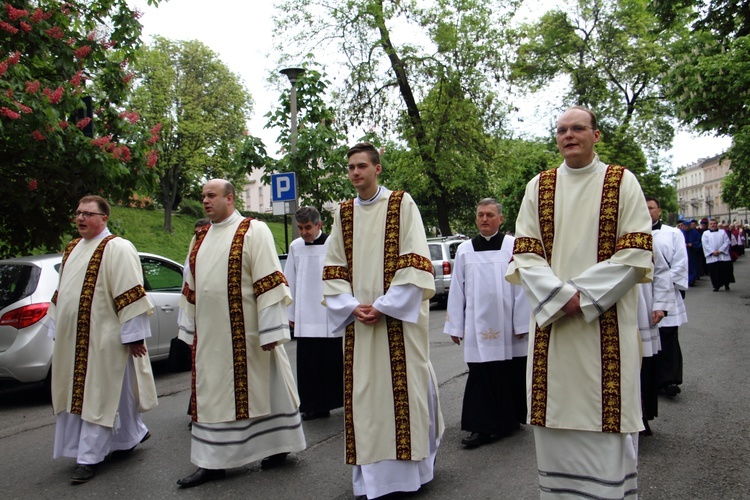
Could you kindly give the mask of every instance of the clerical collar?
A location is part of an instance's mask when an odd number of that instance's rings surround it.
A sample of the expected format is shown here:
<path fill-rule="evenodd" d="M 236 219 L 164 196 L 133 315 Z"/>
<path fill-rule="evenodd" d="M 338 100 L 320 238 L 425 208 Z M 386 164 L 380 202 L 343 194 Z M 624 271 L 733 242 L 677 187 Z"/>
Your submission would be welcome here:
<path fill-rule="evenodd" d="M 599 166 L 600 161 L 598 156 L 595 152 L 593 160 L 590 164 L 580 168 L 575 168 L 568 166 L 566 162 L 563 162 L 563 166 L 565 167 L 565 171 L 570 174 L 577 175 L 589 174 L 596 170 Z"/>
<path fill-rule="evenodd" d="M 321 230 L 318 235 L 313 241 L 309 243 L 305 241 L 304 244 L 305 246 L 316 245 L 323 245 L 327 239 L 327 235 Z"/>
<path fill-rule="evenodd" d="M 378 188 L 374 196 L 367 200 L 363 199 L 358 195 L 357 197 L 360 203 L 363 204 L 369 204 L 375 201 L 381 194 L 383 189 L 384 189 L 383 186 L 378 186 Z"/>
<path fill-rule="evenodd" d="M 489 242 L 489 241 L 497 235 L 499 231 L 490 236 L 485 236 L 480 234 L 485 240 Z"/>
<path fill-rule="evenodd" d="M 660 220 L 655 223 L 652 224 L 652 231 L 655 230 L 660 230 L 662 226 L 662 222 Z"/>
<path fill-rule="evenodd" d="M 237 220 L 237 218 L 242 218 L 242 216 L 239 211 L 235 210 L 232 214 L 225 219 L 219 222 L 211 222 L 211 225 L 219 227 L 227 225 Z"/>

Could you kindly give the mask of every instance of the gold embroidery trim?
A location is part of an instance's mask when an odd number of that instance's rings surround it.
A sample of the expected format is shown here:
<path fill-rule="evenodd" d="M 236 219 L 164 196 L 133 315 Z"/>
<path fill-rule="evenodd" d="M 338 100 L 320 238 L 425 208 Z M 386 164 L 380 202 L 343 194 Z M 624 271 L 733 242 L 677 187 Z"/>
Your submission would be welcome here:
<path fill-rule="evenodd" d="M 346 281 L 350 281 L 349 273 L 347 268 L 342 266 L 325 266 L 323 272 L 323 280 L 330 280 L 341 279 Z"/>
<path fill-rule="evenodd" d="M 196 324 L 193 340 L 192 359 L 191 382 L 191 398 L 190 409 L 192 421 L 197 421 L 197 403 L 196 380 L 196 368 L 195 359 L 199 334 L 198 329 Z M 197 233 L 195 242 L 189 256 L 189 265 L 191 273 L 193 277 L 193 284 L 197 283 L 196 274 L 196 261 L 198 252 L 206 235 L 211 228 L 211 225 L 205 227 Z M 196 294 L 195 290 L 191 290 L 186 283 L 183 289 L 182 294 L 187 298 L 188 302 L 194 305 L 196 304 Z"/>
<path fill-rule="evenodd" d="M 392 386 L 395 421 L 396 460 L 411 460 L 411 441 L 410 414 L 403 325 L 402 321 L 386 316 L 391 367 Z M 386 293 L 399 266 L 400 256 L 400 225 L 401 205 L 405 191 L 394 191 L 389 198 L 386 219 L 384 250 L 384 293 Z"/>
<path fill-rule="evenodd" d="M 524 237 L 517 237 L 514 243 L 513 254 L 515 255 L 525 253 L 532 253 L 546 259 L 541 240 L 536 238 Z"/>
<path fill-rule="evenodd" d="M 260 279 L 253 283 L 253 290 L 256 298 L 278 286 L 283 285 L 289 285 L 285 277 L 281 271 L 276 271 Z"/>
<path fill-rule="evenodd" d="M 355 326 L 353 322 L 346 327 L 344 341 L 344 402 L 345 444 L 346 464 L 353 465 L 357 464 L 353 408 L 354 365 Z M 347 268 L 339 266 L 328 266 L 324 271 L 324 276 L 328 275 L 330 279 L 346 279 L 352 284 L 353 246 L 353 216 L 354 200 L 348 200 L 340 205 L 341 232 L 347 264 Z"/>
<path fill-rule="evenodd" d="M 601 353 L 602 432 L 620 432 L 622 392 L 621 383 L 621 365 L 618 322 L 617 324 L 617 306 L 615 305 L 599 317 Z M 607 169 L 603 185 L 600 207 L 598 251 L 598 263 L 611 258 L 615 251 L 617 239 L 617 231 L 620 191 L 621 182 L 625 168 L 618 166 L 610 165 Z"/>
<path fill-rule="evenodd" d="M 434 268 L 430 260 L 425 257 L 415 253 L 408 253 L 410 254 L 405 254 L 398 257 L 398 261 L 396 266 L 396 270 L 412 267 L 422 271 L 428 272 L 432 275 L 434 275 Z"/>
<path fill-rule="evenodd" d="M 620 237 L 617 242 L 616 251 L 618 251 L 631 248 L 645 250 L 651 252 L 652 250 L 652 235 L 645 233 L 629 233 Z"/>
<path fill-rule="evenodd" d="M 233 356 L 235 407 L 235 419 L 240 420 L 249 418 L 249 404 L 247 374 L 247 350 L 242 295 L 242 256 L 245 236 L 250 226 L 251 218 L 246 218 L 239 224 L 232 241 L 229 252 L 228 265 L 227 287 Z"/>
<path fill-rule="evenodd" d="M 548 264 L 551 264 L 554 239 L 554 225 L 555 195 L 557 175 L 557 169 L 544 171 L 540 174 L 539 187 L 539 218 L 543 248 L 545 253 Z"/>
<path fill-rule="evenodd" d="M 146 297 L 146 293 L 145 288 L 141 285 L 137 285 L 114 298 L 115 307 L 117 312 L 118 313 L 128 306 L 145 297 Z"/>
<path fill-rule="evenodd" d="M 344 391 L 345 447 L 345 453 L 346 463 L 350 465 L 356 465 L 356 446 L 354 429 L 353 400 L 354 377 L 353 376 L 355 329 L 354 322 L 346 327 L 344 339 Z"/>
<path fill-rule="evenodd" d="M 540 229 L 542 240 L 531 238 L 523 238 L 520 244 L 530 252 L 536 253 L 547 260 L 547 264 L 551 266 L 554 232 L 555 195 L 557 174 L 557 168 L 541 172 L 539 180 L 538 197 L 539 201 L 538 214 Z M 532 394 L 530 414 L 530 424 L 546 427 L 546 416 L 548 392 L 548 361 L 551 326 L 541 328 L 538 324 L 535 329 L 532 366 Z M 519 239 L 516 239 L 515 245 L 519 245 Z"/>
<path fill-rule="evenodd" d="M 68 243 L 65 248 L 59 273 L 59 277 L 61 278 L 65 264 L 69 256 L 73 249 L 83 238 L 76 238 Z M 51 302 L 56 305 L 57 304 L 58 290 L 55 290 Z"/>
<path fill-rule="evenodd" d="M 88 358 L 91 324 L 91 313 L 94 293 L 104 249 L 108 242 L 116 237 L 110 234 L 102 240 L 94 251 L 87 268 L 80 296 L 78 312 L 75 353 L 74 358 L 74 373 L 71 408 L 70 413 L 80 415 L 82 414 L 88 363 Z"/>

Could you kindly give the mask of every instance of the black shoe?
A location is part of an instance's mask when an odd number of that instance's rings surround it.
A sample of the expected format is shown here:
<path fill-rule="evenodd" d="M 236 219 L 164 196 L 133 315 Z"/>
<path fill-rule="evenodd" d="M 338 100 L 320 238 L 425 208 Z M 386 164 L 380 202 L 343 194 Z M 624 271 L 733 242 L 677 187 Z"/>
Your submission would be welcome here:
<path fill-rule="evenodd" d="M 90 481 L 94 477 L 96 465 L 77 464 L 76 468 L 73 474 L 70 479 L 72 484 L 81 484 Z"/>
<path fill-rule="evenodd" d="M 225 469 L 210 469 L 198 468 L 194 473 L 178 480 L 177 483 L 180 487 L 185 488 L 195 487 L 210 481 L 221 479 L 225 478 Z"/>
<path fill-rule="evenodd" d="M 651 430 L 647 420 L 644 419 L 643 421 L 645 429 L 639 433 L 642 436 L 652 436 L 653 434 L 652 430 Z"/>
<path fill-rule="evenodd" d="M 713 290 L 711 291 L 716 292 L 720 290 L 717 288 L 713 288 Z"/>
<path fill-rule="evenodd" d="M 665 393 L 668 398 L 674 398 L 677 394 L 681 393 L 681 389 L 676 385 L 671 384 L 673 385 L 667 385 L 665 388 Z"/>
<path fill-rule="evenodd" d="M 278 466 L 282 464 L 286 459 L 289 453 L 281 453 L 269 456 L 261 460 L 261 469 L 270 469 Z"/>
<path fill-rule="evenodd" d="M 474 448 L 482 445 L 491 442 L 491 437 L 489 434 L 473 432 L 470 435 L 462 439 L 462 444 L 469 448 Z"/>
<path fill-rule="evenodd" d="M 193 424 L 192 420 L 191 420 L 188 425 L 188 428 L 191 429 L 192 429 Z"/>
<path fill-rule="evenodd" d="M 725 290 L 727 291 L 731 290 L 730 289 L 729 285 L 725 285 Z"/>
<path fill-rule="evenodd" d="M 150 439 L 152 435 L 149 430 L 147 432 L 138 444 L 129 449 L 112 451 L 108 456 L 112 459 L 117 459 L 122 458 L 130 454 L 138 445 L 143 443 L 149 439 Z"/>
<path fill-rule="evenodd" d="M 301 413 L 301 416 L 302 420 L 311 420 L 321 418 L 325 418 L 330 416 L 330 411 L 326 410 L 327 411 L 313 412 L 305 412 Z"/>

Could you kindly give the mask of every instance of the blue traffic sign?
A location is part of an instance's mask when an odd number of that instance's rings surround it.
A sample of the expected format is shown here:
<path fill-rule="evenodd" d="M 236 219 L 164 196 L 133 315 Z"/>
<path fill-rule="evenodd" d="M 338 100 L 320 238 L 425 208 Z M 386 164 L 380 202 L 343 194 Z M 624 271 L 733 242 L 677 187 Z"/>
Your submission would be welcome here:
<path fill-rule="evenodd" d="M 272 201 L 274 202 L 293 201 L 297 199 L 296 188 L 296 177 L 294 172 L 271 174 L 271 181 Z"/>

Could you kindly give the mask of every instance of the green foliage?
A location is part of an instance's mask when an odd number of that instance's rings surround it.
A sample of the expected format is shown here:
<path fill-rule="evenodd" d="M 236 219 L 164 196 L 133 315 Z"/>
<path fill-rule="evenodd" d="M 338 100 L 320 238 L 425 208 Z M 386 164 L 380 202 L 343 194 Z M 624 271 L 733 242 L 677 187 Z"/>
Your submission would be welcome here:
<path fill-rule="evenodd" d="M 128 67 L 140 45 L 141 26 L 126 0 L 38 1 L 8 0 L 0 11 L 0 45 L 3 49 L 0 58 L 0 166 L 4 179 L 0 191 L 0 255 L 24 253 L 34 248 L 57 250 L 70 225 L 70 219 L 80 197 L 91 193 L 100 194 L 113 200 L 128 200 L 134 192 L 148 192 L 153 185 L 154 143 L 158 137 L 134 114 L 125 107 L 132 75 Z M 86 108 L 83 98 L 91 98 L 91 117 Z M 89 137 L 82 132 L 87 124 L 94 125 Z"/>
<path fill-rule="evenodd" d="M 150 48 L 145 49 L 137 65 L 138 85 L 133 94 L 133 105 L 149 124 L 162 123 L 160 155 L 156 170 L 159 178 L 159 188 L 157 198 L 165 210 L 164 231 L 171 232 L 171 215 L 173 207 L 187 194 L 198 195 L 205 179 L 224 178 L 239 186 L 244 182 L 245 172 L 243 167 L 235 162 L 235 152 L 241 147 L 246 135 L 246 124 L 251 108 L 251 99 L 238 76 L 231 72 L 215 53 L 199 41 L 175 41 L 157 37 Z"/>
<path fill-rule="evenodd" d="M 750 100 L 750 4 L 746 1 L 697 1 L 689 3 L 675 0 L 657 2 L 656 7 L 664 22 L 671 27 L 685 19 L 694 20 L 689 38 L 674 43 L 671 48 L 675 56 L 675 63 L 665 75 L 663 82 L 666 95 L 674 102 L 681 121 L 702 131 L 730 135 L 733 139 L 733 147 L 726 153 L 731 162 L 731 174 L 723 180 L 722 199 L 731 207 L 750 206 L 750 192 L 746 181 L 750 176 L 750 115 L 748 108 Z"/>
<path fill-rule="evenodd" d="M 200 202 L 190 199 L 183 199 L 180 206 L 180 213 L 184 215 L 196 218 L 196 219 L 204 217 L 205 213 L 202 205 Z"/>
<path fill-rule="evenodd" d="M 494 85 L 503 75 L 503 60 L 499 55 L 506 42 L 505 31 L 509 17 L 517 5 L 516 1 L 464 0 L 439 0 L 425 7 L 414 1 L 362 0 L 323 2 L 312 0 L 294 0 L 281 5 L 282 16 L 276 31 L 290 35 L 295 43 L 280 43 L 280 50 L 301 46 L 301 51 L 328 50 L 333 42 L 345 62 L 344 78 L 337 90 L 337 98 L 342 104 L 341 113 L 352 127 L 374 128 L 383 139 L 378 145 L 397 143 L 398 147 L 387 147 L 389 187 L 407 187 L 419 204 L 428 223 L 435 221 L 444 235 L 451 234 L 451 217 L 474 211 L 475 197 L 468 194 L 487 187 L 494 160 L 492 140 L 502 130 L 506 108 L 495 92 Z M 397 25 L 400 30 L 414 32 L 407 40 L 429 39 L 428 49 L 410 41 L 397 43 L 391 29 Z M 408 144 L 409 152 L 395 152 Z"/>
<path fill-rule="evenodd" d="M 298 123 L 295 152 L 291 144 L 291 135 L 288 131 L 291 118 L 291 89 L 287 88 L 280 97 L 280 107 L 266 114 L 268 118 L 267 127 L 276 127 L 282 130 L 277 140 L 286 153 L 278 161 L 271 161 L 267 158 L 262 143 L 257 138 L 249 138 L 242 150 L 242 163 L 250 167 L 260 164 L 265 165 L 264 182 L 269 183 L 271 174 L 282 172 L 296 172 L 300 206 L 314 206 L 319 210 L 325 226 L 332 224 L 332 216 L 329 211 L 323 209 L 327 203 L 340 201 L 353 196 L 353 190 L 346 174 L 346 138 L 336 118 L 334 107 L 326 103 L 326 94 L 330 81 L 311 64 L 304 64 L 305 71 L 296 80 L 297 115 Z"/>
<path fill-rule="evenodd" d="M 684 31 L 674 27 L 669 30 L 661 28 L 659 21 L 648 8 L 648 0 L 587 1 L 577 0 L 572 11 L 554 10 L 543 15 L 537 23 L 523 26 L 518 33 L 519 41 L 518 56 L 512 66 L 513 81 L 521 85 L 529 85 L 533 92 L 553 85 L 559 85 L 561 76 L 565 93 L 563 106 L 583 105 L 595 111 L 603 124 L 609 123 L 611 129 L 618 128 L 636 139 L 652 162 L 658 162 L 658 152 L 671 144 L 674 134 L 670 120 L 673 114 L 670 103 L 662 97 L 659 84 L 661 75 L 671 66 L 671 55 L 667 48 L 671 41 L 684 35 Z"/>

